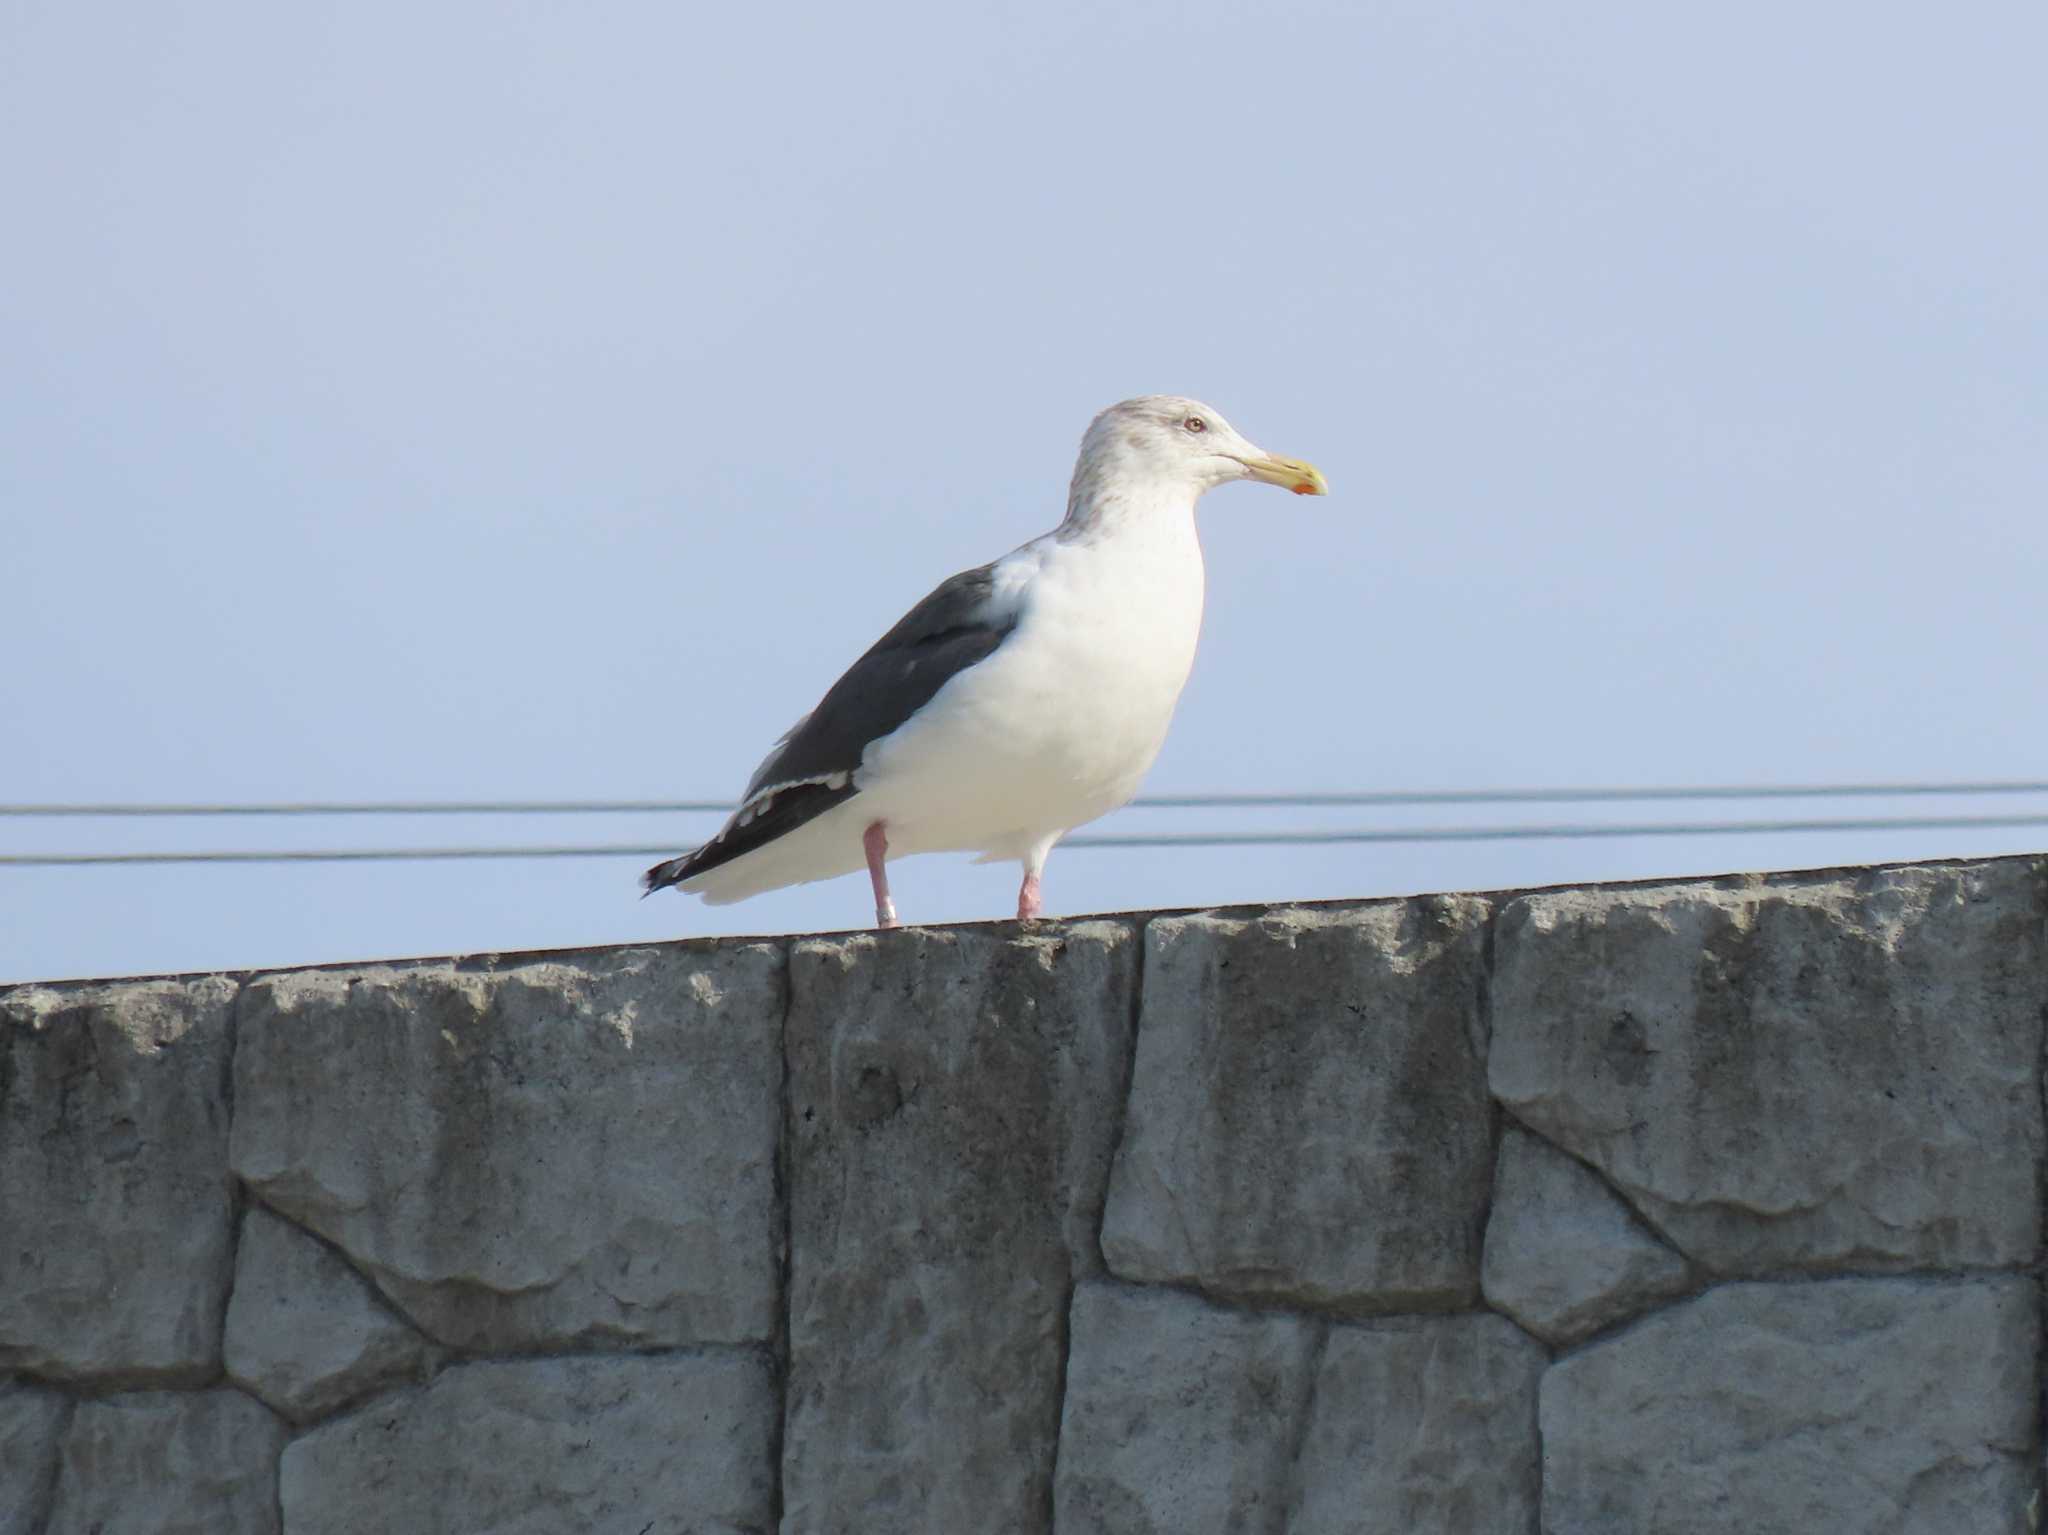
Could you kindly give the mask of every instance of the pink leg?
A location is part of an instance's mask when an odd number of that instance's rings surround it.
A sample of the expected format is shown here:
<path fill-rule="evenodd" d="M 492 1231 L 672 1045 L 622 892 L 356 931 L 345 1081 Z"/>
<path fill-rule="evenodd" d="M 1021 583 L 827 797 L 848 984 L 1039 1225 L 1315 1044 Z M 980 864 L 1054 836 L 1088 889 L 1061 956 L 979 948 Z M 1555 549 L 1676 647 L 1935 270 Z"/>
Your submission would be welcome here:
<path fill-rule="evenodd" d="M 1041 874 L 1045 861 L 1058 838 L 1057 833 L 1028 850 L 1023 860 L 1023 878 L 1020 890 L 1017 915 L 1020 922 L 1038 919 L 1042 912 L 1041 889 Z"/>
<path fill-rule="evenodd" d="M 888 929 L 900 926 L 894 904 L 889 891 L 885 869 L 887 842 L 884 823 L 878 821 L 868 826 L 864 834 L 863 843 L 875 899 L 877 924 L 879 928 Z"/>
<path fill-rule="evenodd" d="M 1038 876 L 1044 872 L 1044 862 L 1053 852 L 1053 845 L 1066 834 L 1057 831 L 1024 854 L 1024 888 L 1018 889 L 1018 922 L 1025 923 L 1038 920 L 1038 913 L 1044 912 L 1044 905 L 1038 896 Z"/>

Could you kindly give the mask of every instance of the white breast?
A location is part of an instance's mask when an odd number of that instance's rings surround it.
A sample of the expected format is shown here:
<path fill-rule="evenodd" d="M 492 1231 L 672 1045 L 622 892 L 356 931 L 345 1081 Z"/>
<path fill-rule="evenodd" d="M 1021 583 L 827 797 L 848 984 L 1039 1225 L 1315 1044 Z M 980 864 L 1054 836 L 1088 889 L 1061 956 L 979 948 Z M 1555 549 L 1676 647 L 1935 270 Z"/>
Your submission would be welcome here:
<path fill-rule="evenodd" d="M 1203 568 L 1191 505 L 1177 515 L 1152 515 L 1088 541 L 1037 540 L 1006 560 L 998 577 L 1022 582 L 1020 622 L 996 654 L 946 685 L 915 720 L 870 750 L 858 779 L 868 816 L 887 821 L 892 851 L 974 850 L 999 858 L 1017 857 L 1046 837 L 1093 819 L 1128 801 L 1158 753 L 1195 654 L 1203 602 Z"/>

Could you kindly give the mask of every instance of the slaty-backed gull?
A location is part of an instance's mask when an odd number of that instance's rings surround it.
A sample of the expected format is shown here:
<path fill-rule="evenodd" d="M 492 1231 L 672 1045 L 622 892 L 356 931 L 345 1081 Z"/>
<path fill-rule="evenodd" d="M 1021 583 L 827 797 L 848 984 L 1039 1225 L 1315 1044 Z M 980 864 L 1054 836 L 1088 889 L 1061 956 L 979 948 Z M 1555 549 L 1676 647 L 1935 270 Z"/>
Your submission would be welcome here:
<path fill-rule="evenodd" d="M 880 639 L 776 745 L 753 775 L 739 807 L 712 840 L 645 873 L 647 892 L 674 885 L 715 905 L 868 867 L 880 927 L 898 925 L 885 871 L 886 857 L 938 851 L 978 851 L 981 861 L 1022 860 L 1019 919 L 1039 916 L 1041 873 L 1050 850 L 1063 834 L 1128 802 L 1160 750 L 1196 650 L 1205 579 L 1193 510 L 1203 492 L 1232 480 L 1253 479 L 1305 494 L 1325 494 L 1325 479 L 1311 464 L 1265 454 L 1207 405 L 1181 396 L 1148 396 L 1121 402 L 1098 415 L 1085 433 L 1062 524 L 996 561 L 947 579 Z"/>

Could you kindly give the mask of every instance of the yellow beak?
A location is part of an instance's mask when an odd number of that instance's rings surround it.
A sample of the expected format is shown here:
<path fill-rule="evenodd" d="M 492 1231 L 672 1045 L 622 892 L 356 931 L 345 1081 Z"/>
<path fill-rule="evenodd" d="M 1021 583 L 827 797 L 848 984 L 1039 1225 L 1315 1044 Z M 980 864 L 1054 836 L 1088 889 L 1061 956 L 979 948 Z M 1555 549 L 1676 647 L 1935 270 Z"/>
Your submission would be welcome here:
<path fill-rule="evenodd" d="M 1281 486 L 1301 495 L 1325 495 L 1328 491 L 1326 479 L 1316 467 L 1304 461 L 1272 456 L 1241 459 L 1252 478 L 1262 482 Z"/>

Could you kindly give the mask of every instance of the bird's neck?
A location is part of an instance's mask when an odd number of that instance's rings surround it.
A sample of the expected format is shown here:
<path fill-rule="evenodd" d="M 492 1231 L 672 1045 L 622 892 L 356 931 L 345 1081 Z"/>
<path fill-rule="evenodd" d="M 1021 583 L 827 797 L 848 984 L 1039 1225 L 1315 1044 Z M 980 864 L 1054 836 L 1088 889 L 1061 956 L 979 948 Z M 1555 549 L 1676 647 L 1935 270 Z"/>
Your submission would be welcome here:
<path fill-rule="evenodd" d="M 1192 528 L 1197 491 L 1183 483 L 1165 483 L 1144 478 L 1095 472 L 1086 464 L 1075 474 L 1065 517 L 1055 536 L 1066 542 L 1088 542 L 1143 532 L 1179 533 Z"/>

